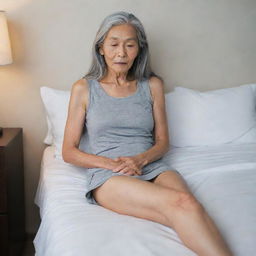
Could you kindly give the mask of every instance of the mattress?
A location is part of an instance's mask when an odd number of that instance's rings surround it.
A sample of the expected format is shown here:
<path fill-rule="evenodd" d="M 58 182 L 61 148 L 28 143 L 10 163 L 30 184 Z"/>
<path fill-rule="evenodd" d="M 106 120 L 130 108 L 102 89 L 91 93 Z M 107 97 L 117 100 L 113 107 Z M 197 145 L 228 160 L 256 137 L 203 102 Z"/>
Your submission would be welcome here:
<path fill-rule="evenodd" d="M 87 168 L 78 167 L 58 159 L 54 158 L 54 146 L 47 146 L 44 151 L 41 163 L 40 178 L 35 199 L 35 203 L 40 207 L 41 224 L 34 240 L 34 244 L 37 256 L 54 256 L 58 255 L 75 256 L 85 255 L 90 256 L 104 255 L 109 256 L 131 256 L 157 256 L 192 256 L 196 255 L 183 244 L 173 229 L 159 223 L 131 216 L 119 214 L 100 206 L 87 203 L 84 192 L 86 187 L 85 173 Z M 236 256 L 250 256 L 255 254 L 256 248 L 255 242 L 256 230 L 256 143 L 249 144 L 223 144 L 218 146 L 202 147 L 173 148 L 163 157 L 165 161 L 180 172 L 188 184 L 192 192 L 203 205 L 207 212 L 213 219 Z"/>

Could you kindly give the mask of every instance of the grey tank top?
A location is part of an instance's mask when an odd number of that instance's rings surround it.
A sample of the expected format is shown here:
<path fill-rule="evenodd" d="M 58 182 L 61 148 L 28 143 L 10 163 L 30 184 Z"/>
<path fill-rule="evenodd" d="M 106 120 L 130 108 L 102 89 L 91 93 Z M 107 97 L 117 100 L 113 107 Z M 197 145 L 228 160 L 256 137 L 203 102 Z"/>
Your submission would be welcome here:
<path fill-rule="evenodd" d="M 88 138 L 89 148 L 90 153 L 113 158 L 120 156 L 131 156 L 145 151 L 154 145 L 153 133 L 154 123 L 152 108 L 152 99 L 149 86 L 149 81 L 147 80 L 137 82 L 137 88 L 136 92 L 126 97 L 119 98 L 111 96 L 108 94 L 97 80 L 88 80 L 89 86 L 89 101 L 87 109 L 85 125 Z"/>

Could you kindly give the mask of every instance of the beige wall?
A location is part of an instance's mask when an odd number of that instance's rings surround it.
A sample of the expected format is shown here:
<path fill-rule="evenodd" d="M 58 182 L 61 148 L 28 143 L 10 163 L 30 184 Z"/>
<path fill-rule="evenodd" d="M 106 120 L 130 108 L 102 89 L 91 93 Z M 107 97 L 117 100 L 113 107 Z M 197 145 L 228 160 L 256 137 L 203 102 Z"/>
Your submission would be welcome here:
<path fill-rule="evenodd" d="M 133 12 L 144 24 L 148 37 L 152 58 L 152 63 L 156 73 L 162 75 L 165 80 L 166 93 L 170 91 L 176 86 L 205 90 L 236 86 L 242 84 L 256 81 L 256 53 L 255 49 L 256 41 L 255 25 L 256 21 L 256 0 L 189 0 L 185 1 L 177 0 L 108 0 L 103 1 L 79 0 L 0 0 L 0 9 L 6 10 L 12 44 L 14 61 L 12 65 L 0 66 L 0 126 L 5 127 L 23 127 L 24 133 L 25 177 L 26 209 L 27 222 L 26 226 L 27 232 L 35 232 L 39 223 L 38 210 L 33 201 L 38 182 L 40 162 L 44 146 L 43 141 L 46 131 L 46 123 L 43 106 L 40 99 L 39 90 L 40 86 L 48 86 L 61 89 L 69 89 L 74 81 L 78 79 L 85 73 L 89 66 L 91 57 L 91 46 L 97 29 L 100 23 L 105 16 L 115 11 L 122 10 Z"/>

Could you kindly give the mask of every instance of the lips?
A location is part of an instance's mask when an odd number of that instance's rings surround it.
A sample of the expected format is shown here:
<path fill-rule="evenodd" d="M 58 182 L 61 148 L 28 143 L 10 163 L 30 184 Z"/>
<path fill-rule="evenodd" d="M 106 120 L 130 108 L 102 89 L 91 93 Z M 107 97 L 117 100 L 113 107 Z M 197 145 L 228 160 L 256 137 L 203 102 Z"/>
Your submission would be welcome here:
<path fill-rule="evenodd" d="M 125 62 L 115 62 L 115 64 L 128 64 Z"/>

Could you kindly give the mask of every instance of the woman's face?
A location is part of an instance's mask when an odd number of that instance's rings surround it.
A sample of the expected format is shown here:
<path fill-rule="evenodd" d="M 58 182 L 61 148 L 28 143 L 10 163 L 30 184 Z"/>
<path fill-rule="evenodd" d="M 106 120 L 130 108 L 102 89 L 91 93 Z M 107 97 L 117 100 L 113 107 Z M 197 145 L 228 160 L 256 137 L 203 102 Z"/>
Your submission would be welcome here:
<path fill-rule="evenodd" d="M 110 69 L 114 72 L 119 74 L 128 72 L 132 65 L 137 55 L 139 50 L 137 37 L 135 28 L 128 24 L 118 25 L 113 27 L 109 30 L 105 39 L 102 45 L 99 50 L 104 57 L 109 70 Z"/>

